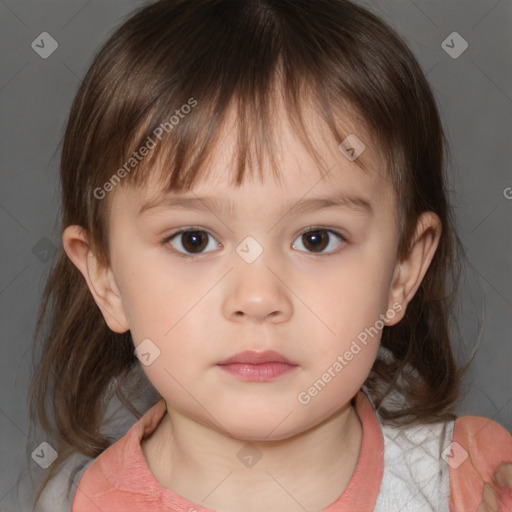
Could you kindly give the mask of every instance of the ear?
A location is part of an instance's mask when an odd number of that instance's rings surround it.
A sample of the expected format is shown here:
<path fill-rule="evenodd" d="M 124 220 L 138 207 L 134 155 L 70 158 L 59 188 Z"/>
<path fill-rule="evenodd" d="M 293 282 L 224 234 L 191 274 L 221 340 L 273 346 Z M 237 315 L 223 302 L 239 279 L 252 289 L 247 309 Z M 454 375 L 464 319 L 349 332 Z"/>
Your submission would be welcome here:
<path fill-rule="evenodd" d="M 62 234 L 63 247 L 67 255 L 73 263 L 80 271 L 84 277 L 96 303 L 100 309 L 108 326 L 112 331 L 120 333 L 126 332 L 129 328 L 120 293 L 111 269 L 100 262 L 90 247 L 87 232 L 83 227 L 76 225 L 67 226 Z"/>
<path fill-rule="evenodd" d="M 392 309 L 397 312 L 392 319 L 388 318 L 385 324 L 389 326 L 397 324 L 405 315 L 407 305 L 411 301 L 419 287 L 430 265 L 438 246 L 441 234 L 442 226 L 440 219 L 434 212 L 424 212 L 418 220 L 416 230 L 408 256 L 403 260 L 397 263 L 391 285 L 388 306 L 388 310 Z M 397 304 L 401 304 L 402 308 L 396 308 Z"/>

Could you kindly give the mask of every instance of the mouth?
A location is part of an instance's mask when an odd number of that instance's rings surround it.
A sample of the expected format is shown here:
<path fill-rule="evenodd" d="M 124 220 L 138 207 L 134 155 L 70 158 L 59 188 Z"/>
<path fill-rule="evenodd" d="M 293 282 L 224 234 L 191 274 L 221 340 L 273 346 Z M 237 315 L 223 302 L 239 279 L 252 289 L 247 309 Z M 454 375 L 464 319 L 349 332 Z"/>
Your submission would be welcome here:
<path fill-rule="evenodd" d="M 222 370 L 241 380 L 248 382 L 263 382 L 270 381 L 287 374 L 291 372 L 299 366 L 290 361 L 280 354 L 273 351 L 258 352 L 252 351 L 244 351 L 233 356 L 217 364 Z"/>

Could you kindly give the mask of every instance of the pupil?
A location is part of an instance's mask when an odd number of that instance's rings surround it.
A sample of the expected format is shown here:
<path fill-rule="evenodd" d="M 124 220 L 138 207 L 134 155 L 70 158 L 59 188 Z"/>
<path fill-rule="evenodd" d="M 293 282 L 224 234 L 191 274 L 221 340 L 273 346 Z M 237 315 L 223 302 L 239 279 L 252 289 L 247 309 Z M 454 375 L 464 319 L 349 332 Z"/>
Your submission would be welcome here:
<path fill-rule="evenodd" d="M 206 245 L 205 241 L 206 237 L 200 232 L 189 232 L 185 234 L 183 245 L 188 252 L 193 252 L 193 249 L 198 249 L 203 250 Z M 192 250 L 188 250 L 191 246 Z"/>
<path fill-rule="evenodd" d="M 308 245 L 311 245 L 313 250 L 321 251 L 325 248 L 327 239 L 325 232 L 321 231 L 316 231 L 310 232 L 304 235 L 306 241 L 305 246 L 309 249 Z M 312 244 L 309 243 L 310 239 L 312 242 Z"/>

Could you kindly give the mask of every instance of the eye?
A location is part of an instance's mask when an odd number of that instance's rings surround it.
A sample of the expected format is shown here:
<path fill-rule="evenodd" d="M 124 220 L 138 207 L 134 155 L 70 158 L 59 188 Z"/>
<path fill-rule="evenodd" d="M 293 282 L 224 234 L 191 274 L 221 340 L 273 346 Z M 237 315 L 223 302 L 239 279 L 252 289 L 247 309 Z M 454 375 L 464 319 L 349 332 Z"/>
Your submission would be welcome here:
<path fill-rule="evenodd" d="M 182 256 L 186 256 L 190 254 L 200 254 L 204 252 L 211 252 L 204 249 L 209 246 L 211 251 L 222 246 L 206 231 L 197 229 L 189 229 L 187 230 L 182 230 L 175 233 L 163 241 L 165 243 L 170 243 Z M 209 236 L 213 240 L 210 244 L 208 240 Z"/>
<path fill-rule="evenodd" d="M 307 251 L 317 253 L 324 254 L 324 249 L 330 245 L 331 249 L 328 253 L 332 252 L 336 247 L 332 247 L 333 235 L 337 238 L 338 242 L 346 242 L 346 239 L 339 232 L 332 230 L 321 228 L 317 228 L 315 227 L 303 232 L 298 238 L 301 244 L 305 246 Z M 295 242 L 291 247 L 296 248 Z"/>
<path fill-rule="evenodd" d="M 181 256 L 186 257 L 190 255 L 198 255 L 222 247 L 214 238 L 211 234 L 204 230 L 192 228 L 176 232 L 161 242 L 165 245 L 169 243 Z M 302 232 L 298 239 L 300 244 L 304 245 L 307 252 L 328 255 L 336 249 L 336 245 L 332 248 L 335 238 L 338 242 L 338 246 L 347 241 L 345 237 L 335 230 L 314 227 Z M 292 247 L 297 249 L 297 243 L 293 243 Z M 329 251 L 324 250 L 330 247 Z"/>

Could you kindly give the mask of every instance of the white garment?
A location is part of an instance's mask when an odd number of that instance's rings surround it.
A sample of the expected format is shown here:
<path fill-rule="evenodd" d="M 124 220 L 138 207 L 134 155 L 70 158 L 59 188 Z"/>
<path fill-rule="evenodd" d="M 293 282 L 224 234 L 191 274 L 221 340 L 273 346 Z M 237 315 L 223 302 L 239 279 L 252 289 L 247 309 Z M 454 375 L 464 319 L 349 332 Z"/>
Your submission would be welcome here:
<path fill-rule="evenodd" d="M 408 428 L 398 428 L 381 425 L 384 441 L 384 466 L 383 477 L 377 502 L 374 512 L 449 512 L 450 487 L 449 474 L 449 466 L 441 455 L 451 443 L 453 435 L 454 421 Z"/>

